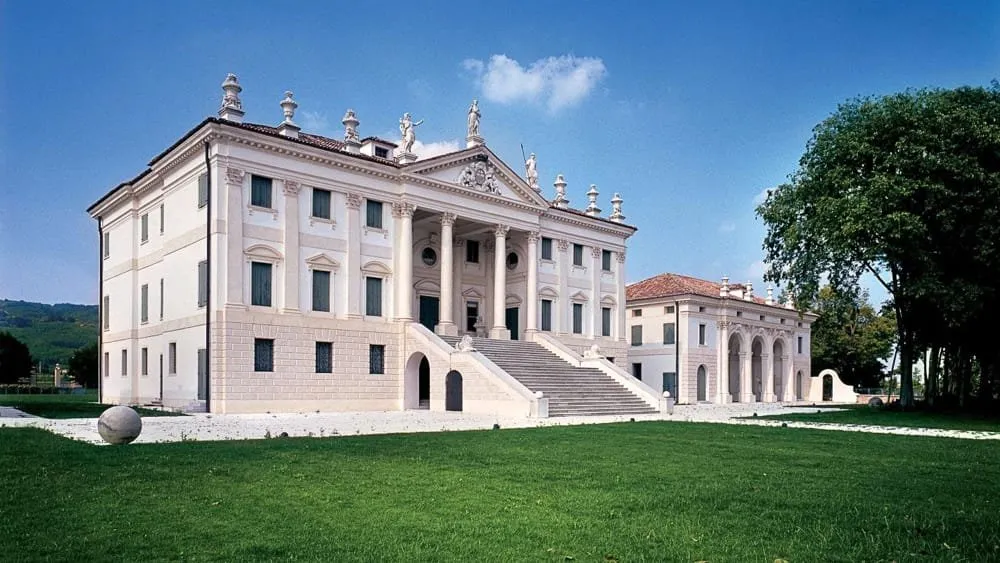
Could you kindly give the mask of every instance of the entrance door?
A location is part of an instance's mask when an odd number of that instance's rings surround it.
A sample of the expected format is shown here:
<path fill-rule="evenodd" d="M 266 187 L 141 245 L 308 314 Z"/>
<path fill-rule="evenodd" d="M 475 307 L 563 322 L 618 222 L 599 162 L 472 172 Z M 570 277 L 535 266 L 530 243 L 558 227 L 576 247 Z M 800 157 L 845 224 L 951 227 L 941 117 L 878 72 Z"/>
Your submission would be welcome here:
<path fill-rule="evenodd" d="M 512 340 L 518 340 L 519 329 L 518 325 L 519 311 L 519 307 L 506 308 L 506 327 L 510 332 Z"/>
<path fill-rule="evenodd" d="M 462 395 L 462 377 L 460 373 L 456 371 L 450 371 L 446 376 L 446 411 L 462 411 L 462 404 L 463 400 Z"/>
<path fill-rule="evenodd" d="M 161 353 L 159 356 L 159 400 L 162 405 L 163 397 L 163 382 L 164 384 L 163 375 L 163 356 Z"/>
<path fill-rule="evenodd" d="M 439 321 L 439 298 L 430 296 L 419 296 L 419 322 L 433 332 Z"/>
<path fill-rule="evenodd" d="M 707 376 L 705 366 L 699 366 L 697 373 L 697 401 L 707 401 Z"/>
<path fill-rule="evenodd" d="M 662 383 L 663 391 L 669 392 L 671 397 L 677 398 L 677 377 L 675 372 L 664 372 L 662 375 Z"/>
<path fill-rule="evenodd" d="M 429 363 L 426 357 L 424 357 L 419 364 L 418 373 L 419 373 L 418 377 L 419 381 L 418 386 L 418 408 L 423 409 L 429 409 L 430 381 L 430 368 Z"/>

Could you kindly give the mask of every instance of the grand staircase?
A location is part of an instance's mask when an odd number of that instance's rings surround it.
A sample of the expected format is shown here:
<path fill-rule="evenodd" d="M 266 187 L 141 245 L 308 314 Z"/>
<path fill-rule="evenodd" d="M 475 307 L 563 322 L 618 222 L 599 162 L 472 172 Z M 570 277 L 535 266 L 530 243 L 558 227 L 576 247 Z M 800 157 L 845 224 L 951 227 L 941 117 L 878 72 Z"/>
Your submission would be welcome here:
<path fill-rule="evenodd" d="M 541 391 L 549 400 L 549 417 L 570 416 L 638 414 L 649 414 L 657 412 L 650 405 L 598 369 L 575 367 L 538 344 L 532 342 L 473 338 L 475 349 L 532 391 Z M 443 336 L 442 340 L 454 347 L 460 338 Z"/>

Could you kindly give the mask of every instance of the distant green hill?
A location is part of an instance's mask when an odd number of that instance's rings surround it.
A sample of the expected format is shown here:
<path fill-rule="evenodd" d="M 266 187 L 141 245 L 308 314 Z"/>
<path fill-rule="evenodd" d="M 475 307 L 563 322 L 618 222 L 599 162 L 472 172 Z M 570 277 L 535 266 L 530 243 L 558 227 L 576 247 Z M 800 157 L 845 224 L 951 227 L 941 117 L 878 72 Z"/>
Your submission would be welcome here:
<path fill-rule="evenodd" d="M 28 346 L 36 365 L 40 360 L 43 364 L 43 371 L 49 372 L 56 362 L 66 365 L 74 350 L 96 341 L 98 334 L 98 307 L 94 305 L 59 304 L 53 305 L 22 301 L 0 300 L 0 330 L 9 332 Z"/>

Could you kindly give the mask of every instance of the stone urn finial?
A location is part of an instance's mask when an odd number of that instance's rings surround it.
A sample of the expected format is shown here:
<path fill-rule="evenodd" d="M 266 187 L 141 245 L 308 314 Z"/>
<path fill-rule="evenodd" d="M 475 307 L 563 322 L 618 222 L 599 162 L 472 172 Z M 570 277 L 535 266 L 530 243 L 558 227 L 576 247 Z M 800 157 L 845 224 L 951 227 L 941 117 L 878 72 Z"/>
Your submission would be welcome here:
<path fill-rule="evenodd" d="M 622 206 L 623 200 L 620 194 L 616 192 L 611 200 L 612 206 L 612 212 L 609 218 L 612 221 L 620 223 L 624 221 L 626 218 L 622 211 Z"/>
<path fill-rule="evenodd" d="M 563 174 L 558 174 L 554 182 L 554 184 L 556 195 L 552 202 L 554 206 L 562 208 L 568 207 L 569 201 L 566 195 L 567 182 L 565 180 Z"/>
<path fill-rule="evenodd" d="M 242 123 L 242 117 L 246 114 L 243 110 L 242 103 L 239 96 L 242 89 L 235 74 L 229 73 L 222 84 L 222 88 L 224 93 L 221 105 L 218 114 L 220 118 L 238 123 Z"/>
<path fill-rule="evenodd" d="M 600 216 L 601 210 L 597 204 L 597 198 L 599 194 L 596 184 L 591 184 L 589 190 L 586 195 L 587 195 L 589 201 L 585 212 L 588 216 L 595 217 Z"/>

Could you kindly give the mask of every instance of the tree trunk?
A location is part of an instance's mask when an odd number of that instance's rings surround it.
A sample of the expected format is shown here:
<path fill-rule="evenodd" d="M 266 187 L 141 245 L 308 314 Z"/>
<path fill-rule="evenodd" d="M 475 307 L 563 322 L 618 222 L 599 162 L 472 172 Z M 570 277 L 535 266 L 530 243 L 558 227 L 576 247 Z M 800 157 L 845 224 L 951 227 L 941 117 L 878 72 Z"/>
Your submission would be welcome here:
<path fill-rule="evenodd" d="M 913 381 L 913 341 L 912 334 L 907 330 L 901 327 L 900 332 L 900 386 L 899 395 L 900 405 L 904 410 L 912 408 L 914 404 Z"/>
<path fill-rule="evenodd" d="M 932 346 L 930 353 L 930 360 L 927 368 L 925 388 L 925 400 L 929 406 L 933 407 L 938 393 L 938 379 L 940 359 L 940 353 L 941 351 L 939 346 Z"/>

